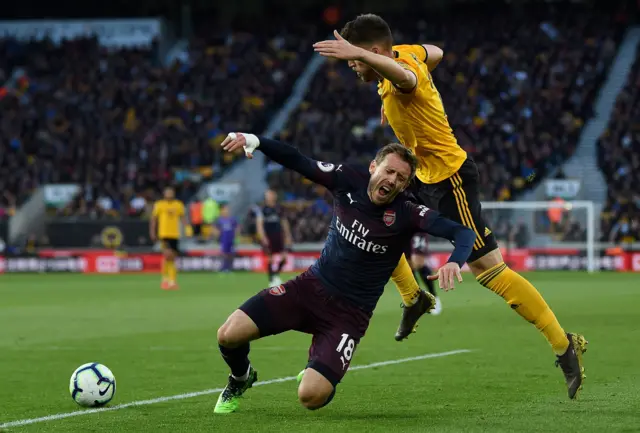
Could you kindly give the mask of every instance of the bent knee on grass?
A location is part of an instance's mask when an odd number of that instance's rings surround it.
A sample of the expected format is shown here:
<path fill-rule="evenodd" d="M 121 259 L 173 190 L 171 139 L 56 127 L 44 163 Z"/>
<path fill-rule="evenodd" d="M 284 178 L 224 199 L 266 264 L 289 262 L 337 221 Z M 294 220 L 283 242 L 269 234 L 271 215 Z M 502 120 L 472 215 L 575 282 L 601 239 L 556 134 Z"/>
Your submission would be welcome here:
<path fill-rule="evenodd" d="M 246 313 L 241 310 L 237 310 L 230 315 L 222 326 L 217 330 L 217 339 L 219 344 L 224 347 L 232 348 L 237 347 L 250 341 L 259 338 L 259 332 L 258 328 L 251 318 Z"/>
<path fill-rule="evenodd" d="M 317 371 L 311 368 L 306 368 L 303 378 L 298 388 L 298 397 L 301 405 L 310 410 L 314 410 L 323 407 L 331 396 L 334 390 L 333 384 Z"/>

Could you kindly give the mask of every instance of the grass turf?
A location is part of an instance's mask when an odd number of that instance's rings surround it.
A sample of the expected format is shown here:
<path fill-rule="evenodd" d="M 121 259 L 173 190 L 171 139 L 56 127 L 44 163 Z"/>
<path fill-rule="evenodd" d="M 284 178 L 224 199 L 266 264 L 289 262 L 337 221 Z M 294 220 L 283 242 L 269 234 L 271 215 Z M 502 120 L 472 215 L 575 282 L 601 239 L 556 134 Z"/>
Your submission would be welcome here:
<path fill-rule="evenodd" d="M 0 427 L 0 431 L 35 432 L 218 432 L 435 431 L 449 432 L 500 431 L 594 431 L 638 431 L 638 408 L 640 404 L 639 323 L 640 275 L 604 273 L 591 276 L 584 273 L 529 273 L 530 280 L 541 290 L 567 330 L 582 332 L 591 343 L 585 356 L 588 379 L 578 401 L 568 401 L 562 373 L 553 366 L 554 357 L 542 335 L 506 307 L 502 300 L 469 279 L 452 293 L 443 294 L 444 313 L 440 316 L 423 318 L 418 332 L 400 344 L 392 339 L 400 316 L 399 297 L 390 286 L 379 304 L 367 334 L 356 351 L 352 365 L 362 365 L 467 348 L 473 352 L 351 371 L 340 385 L 335 400 L 325 409 L 309 413 L 297 403 L 295 380 L 249 389 L 238 413 L 222 416 L 212 414 L 217 394 L 13 427 Z M 78 365 L 93 361 L 106 364 L 116 375 L 119 390 L 109 406 L 225 386 L 228 370 L 217 351 L 215 331 L 233 309 L 264 285 L 265 276 L 250 274 L 224 275 L 204 274 L 182 274 L 180 292 L 160 291 L 156 276 L 1 275 L 0 279 L 0 424 L 79 410 L 67 392 L 69 376 Z M 252 343 L 251 359 L 262 381 L 295 375 L 305 366 L 310 335 L 289 333 Z"/>

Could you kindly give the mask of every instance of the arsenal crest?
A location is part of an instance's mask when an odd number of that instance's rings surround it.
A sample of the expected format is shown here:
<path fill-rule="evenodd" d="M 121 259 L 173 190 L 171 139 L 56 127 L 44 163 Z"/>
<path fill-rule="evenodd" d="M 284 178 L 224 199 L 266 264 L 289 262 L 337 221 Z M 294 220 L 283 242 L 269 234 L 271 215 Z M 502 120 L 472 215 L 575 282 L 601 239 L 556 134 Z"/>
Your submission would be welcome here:
<path fill-rule="evenodd" d="M 279 285 L 281 286 L 275 286 L 270 288 L 268 292 L 272 295 L 275 296 L 280 296 L 286 293 L 286 291 L 283 285 Z"/>
<path fill-rule="evenodd" d="M 396 219 L 396 212 L 392 210 L 386 210 L 383 215 L 383 221 L 388 228 L 389 226 L 393 225 Z"/>

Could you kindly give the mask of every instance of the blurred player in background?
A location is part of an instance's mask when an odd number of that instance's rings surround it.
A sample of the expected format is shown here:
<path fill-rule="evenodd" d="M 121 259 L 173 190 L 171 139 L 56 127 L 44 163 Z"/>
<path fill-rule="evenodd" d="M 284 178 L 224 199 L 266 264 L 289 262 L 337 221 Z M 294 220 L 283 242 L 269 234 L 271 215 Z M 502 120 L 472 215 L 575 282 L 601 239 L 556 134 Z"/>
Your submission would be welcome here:
<path fill-rule="evenodd" d="M 416 154 L 418 161 L 415 184 L 412 191 L 418 202 L 474 230 L 477 238 L 468 265 L 479 283 L 503 298 L 511 309 L 537 328 L 546 338 L 557 358 L 556 362 L 562 369 L 568 389 L 569 398 L 573 399 L 581 388 L 583 380 L 582 354 L 586 351 L 586 341 L 583 336 L 565 332 L 547 303 L 531 283 L 506 265 L 494 235 L 484 220 L 481 210 L 478 169 L 472 158 L 459 146 L 448 121 L 441 97 L 434 83 L 431 73 L 443 57 L 443 50 L 432 45 L 393 45 L 393 35 L 387 23 L 377 15 L 366 13 L 347 23 L 340 33 L 334 32 L 335 39 L 314 44 L 315 51 L 326 57 L 347 60 L 350 68 L 365 82 L 378 81 L 378 92 L 382 101 L 382 118 L 387 120 L 400 142 Z M 410 334 L 417 320 L 426 311 L 421 302 L 411 302 L 412 298 L 423 299 L 423 295 L 416 291 L 413 284 L 407 284 L 408 278 L 401 278 L 411 272 L 403 258 L 394 274 L 394 280 L 407 306 L 395 339 L 401 339 Z"/>
<path fill-rule="evenodd" d="M 417 280 L 419 276 L 427 287 L 428 291 L 435 297 L 436 301 L 434 308 L 429 313 L 433 315 L 437 315 L 441 313 L 442 309 L 442 305 L 439 297 L 437 296 L 434 282 L 429 277 L 432 273 L 432 271 L 428 264 L 428 235 L 425 233 L 419 233 L 414 235 L 411 241 L 411 246 L 410 263 Z"/>
<path fill-rule="evenodd" d="M 235 240 L 239 226 L 237 219 L 230 215 L 230 211 L 229 206 L 225 204 L 220 209 L 220 215 L 216 222 L 216 228 L 215 230 L 219 240 L 223 261 L 222 272 L 229 272 L 233 270 L 233 262 L 235 255 Z"/>
<path fill-rule="evenodd" d="M 173 290 L 178 289 L 177 280 L 177 269 L 175 261 L 179 253 L 180 223 L 184 225 L 187 236 L 190 236 L 191 230 L 186 217 L 185 207 L 181 200 L 175 199 L 175 190 L 171 187 L 166 187 L 163 193 L 163 199 L 159 200 L 154 204 L 152 216 L 150 223 L 150 239 L 154 242 L 158 239 L 160 240 L 163 254 L 163 258 L 161 270 L 162 279 L 161 288 L 165 290 Z"/>
<path fill-rule="evenodd" d="M 288 253 L 291 249 L 292 241 L 290 226 L 277 202 L 277 193 L 269 188 L 265 193 L 265 199 L 264 204 L 256 213 L 256 230 L 258 239 L 262 246 L 267 259 L 267 265 L 269 281 L 269 286 L 276 286 L 282 284 L 279 275 L 287 261 L 288 257 Z"/>

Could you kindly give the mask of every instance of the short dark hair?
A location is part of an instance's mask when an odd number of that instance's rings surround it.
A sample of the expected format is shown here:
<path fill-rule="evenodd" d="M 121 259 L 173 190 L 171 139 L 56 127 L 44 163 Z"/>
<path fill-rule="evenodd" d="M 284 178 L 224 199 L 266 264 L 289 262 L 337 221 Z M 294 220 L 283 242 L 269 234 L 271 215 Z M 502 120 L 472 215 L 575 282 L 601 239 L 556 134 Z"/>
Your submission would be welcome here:
<path fill-rule="evenodd" d="M 354 20 L 348 22 L 341 31 L 341 36 L 349 42 L 355 45 L 363 45 L 379 43 L 383 44 L 386 48 L 391 49 L 393 42 L 393 37 L 390 28 L 384 19 L 377 15 L 373 14 L 365 14 L 357 16 Z"/>
<path fill-rule="evenodd" d="M 402 160 L 409 164 L 411 171 L 409 180 L 413 179 L 415 175 L 417 167 L 417 159 L 415 155 L 412 151 L 401 144 L 397 143 L 391 143 L 386 145 L 377 152 L 374 160 L 377 164 L 381 164 L 384 160 L 389 154 L 395 154 L 399 156 Z"/>

